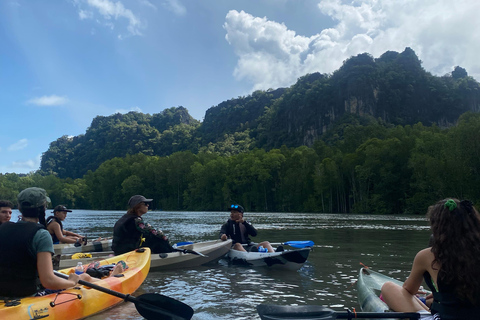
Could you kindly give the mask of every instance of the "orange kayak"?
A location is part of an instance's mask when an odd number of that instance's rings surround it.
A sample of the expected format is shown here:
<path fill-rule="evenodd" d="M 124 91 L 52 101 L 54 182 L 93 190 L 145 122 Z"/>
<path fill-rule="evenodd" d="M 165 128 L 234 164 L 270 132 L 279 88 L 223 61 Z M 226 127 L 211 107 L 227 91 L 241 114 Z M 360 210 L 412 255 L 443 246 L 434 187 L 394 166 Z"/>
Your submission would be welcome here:
<path fill-rule="evenodd" d="M 123 301 L 122 299 L 100 291 L 80 285 L 60 292 L 38 297 L 29 297 L 8 302 L 0 301 L 0 319 L 29 320 L 44 319 L 67 319 L 71 320 L 76 319 L 81 319 L 87 317 L 111 307 Z M 121 260 L 126 262 L 128 269 L 123 273 L 124 277 L 110 277 L 94 282 L 94 284 L 105 288 L 125 294 L 131 294 L 141 285 L 147 276 L 150 268 L 151 254 L 149 247 L 142 252 L 138 252 L 134 251 L 107 259 L 100 261 L 101 265 L 105 265 L 115 263 Z M 73 268 L 58 270 L 66 274 L 73 272 Z"/>

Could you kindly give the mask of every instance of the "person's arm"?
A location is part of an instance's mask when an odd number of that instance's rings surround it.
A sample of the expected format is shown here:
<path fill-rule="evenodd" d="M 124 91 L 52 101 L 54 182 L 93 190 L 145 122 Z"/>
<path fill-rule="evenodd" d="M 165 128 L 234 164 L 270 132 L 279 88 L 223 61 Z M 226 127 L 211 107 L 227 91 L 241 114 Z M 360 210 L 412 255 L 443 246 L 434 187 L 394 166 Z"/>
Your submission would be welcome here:
<path fill-rule="evenodd" d="M 413 295 L 417 294 L 420 286 L 421 286 L 423 279 L 423 274 L 430 269 L 429 264 L 431 263 L 432 255 L 429 247 L 418 252 L 414 259 L 412 267 L 410 274 L 404 283 L 403 288 Z"/>
<path fill-rule="evenodd" d="M 247 234 L 253 236 L 253 237 L 257 236 L 257 231 L 250 222 L 246 221 L 243 222 L 243 223 L 246 228 L 247 232 Z"/>
<path fill-rule="evenodd" d="M 84 237 L 80 235 L 70 231 L 64 230 L 64 235 L 67 236 L 73 237 L 80 238 L 80 239 Z"/>
<path fill-rule="evenodd" d="M 76 243 L 77 241 L 77 239 L 76 238 L 66 237 L 62 232 L 60 225 L 56 222 L 53 221 L 48 224 L 47 228 L 49 231 L 54 233 L 58 239 L 60 243 Z"/>
<path fill-rule="evenodd" d="M 137 217 L 136 219 L 135 217 L 135 223 L 137 230 L 138 230 L 143 234 L 141 235 L 147 236 L 150 234 L 152 234 L 156 236 L 165 240 L 169 239 L 164 235 L 162 231 L 154 228 L 149 224 L 144 222 L 142 218 L 141 217 Z"/>
<path fill-rule="evenodd" d="M 223 224 L 219 233 L 219 236 L 221 240 L 226 241 L 228 238 L 228 233 L 227 231 L 228 223 L 224 223 L 226 224 Z"/>
<path fill-rule="evenodd" d="M 37 269 L 41 283 L 45 288 L 55 290 L 64 289 L 75 286 L 78 282 L 79 276 L 74 273 L 70 274 L 68 280 L 57 277 L 53 272 L 52 257 L 50 252 L 37 252 Z"/>

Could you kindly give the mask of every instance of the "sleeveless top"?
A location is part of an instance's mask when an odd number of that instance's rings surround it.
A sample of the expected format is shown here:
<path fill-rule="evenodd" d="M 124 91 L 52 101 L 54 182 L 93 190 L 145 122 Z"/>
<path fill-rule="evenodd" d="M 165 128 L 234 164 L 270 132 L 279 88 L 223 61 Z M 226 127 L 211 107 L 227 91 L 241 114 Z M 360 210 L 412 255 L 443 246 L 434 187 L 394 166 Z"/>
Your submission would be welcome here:
<path fill-rule="evenodd" d="M 60 219 L 54 216 L 49 216 L 46 221 L 46 223 L 47 227 L 49 223 L 53 220 L 55 220 L 60 226 L 62 234 L 63 234 L 63 225 Z M 55 233 L 50 233 L 52 237 L 52 240 L 54 244 L 59 244 L 60 242 L 60 241 L 56 235 Z"/>
<path fill-rule="evenodd" d="M 37 292 L 40 284 L 37 271 L 37 257 L 32 251 L 32 242 L 35 235 L 40 229 L 44 229 L 44 226 L 33 222 L 18 223 L 8 222 L 0 226 L 0 264 L 0 296 L 5 297 L 23 297 L 31 295 Z"/>

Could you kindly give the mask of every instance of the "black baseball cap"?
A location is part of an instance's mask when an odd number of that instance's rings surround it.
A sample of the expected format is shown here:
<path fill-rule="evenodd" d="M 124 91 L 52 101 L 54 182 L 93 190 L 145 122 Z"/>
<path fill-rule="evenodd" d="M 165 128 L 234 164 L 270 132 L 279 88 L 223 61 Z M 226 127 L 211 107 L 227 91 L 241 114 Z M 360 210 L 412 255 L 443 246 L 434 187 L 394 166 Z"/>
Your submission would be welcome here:
<path fill-rule="evenodd" d="M 72 210 L 67 209 L 67 207 L 63 205 L 57 205 L 52 212 L 55 213 L 57 211 L 61 211 L 72 212 Z"/>
<path fill-rule="evenodd" d="M 134 195 L 129 199 L 128 204 L 129 207 L 132 208 L 139 204 L 139 203 L 146 202 L 151 202 L 154 200 L 152 199 L 148 199 L 141 195 Z"/>
<path fill-rule="evenodd" d="M 236 204 L 232 204 L 229 208 L 228 211 L 236 210 L 237 211 L 241 213 L 244 213 L 244 208 L 240 205 Z"/>

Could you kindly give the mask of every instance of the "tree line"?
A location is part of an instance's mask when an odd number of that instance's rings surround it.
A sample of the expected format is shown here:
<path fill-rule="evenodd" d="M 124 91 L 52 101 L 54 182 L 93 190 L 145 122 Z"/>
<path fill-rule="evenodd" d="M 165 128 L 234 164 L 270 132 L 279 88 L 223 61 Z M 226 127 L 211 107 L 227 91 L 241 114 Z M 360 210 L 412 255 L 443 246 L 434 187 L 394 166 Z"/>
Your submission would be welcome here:
<path fill-rule="evenodd" d="M 109 210 L 113 209 L 124 210 L 130 195 L 141 194 L 154 199 L 153 209 L 164 210 L 218 211 L 224 210 L 232 203 L 242 204 L 247 211 L 268 212 L 368 213 L 380 214 L 425 213 L 428 206 L 438 200 L 447 197 L 467 198 L 478 204 L 480 200 L 480 138 L 480 114 L 468 112 L 462 115 L 455 126 L 444 130 L 435 125 L 427 126 L 420 124 L 400 126 L 386 125 L 379 120 L 362 118 L 351 115 L 330 132 L 314 142 L 313 146 L 289 147 L 283 146 L 271 150 L 257 149 L 233 155 L 226 155 L 206 150 L 195 154 L 189 151 L 176 152 L 167 156 L 149 156 L 141 153 L 114 158 L 104 162 L 95 170 L 90 170 L 81 178 L 60 178 L 52 174 L 44 175 L 38 172 L 26 175 L 8 174 L 0 175 L 0 194 L 3 199 L 15 201 L 17 193 L 27 187 L 36 186 L 46 189 L 52 201 L 52 205 L 63 204 L 73 208 Z"/>

